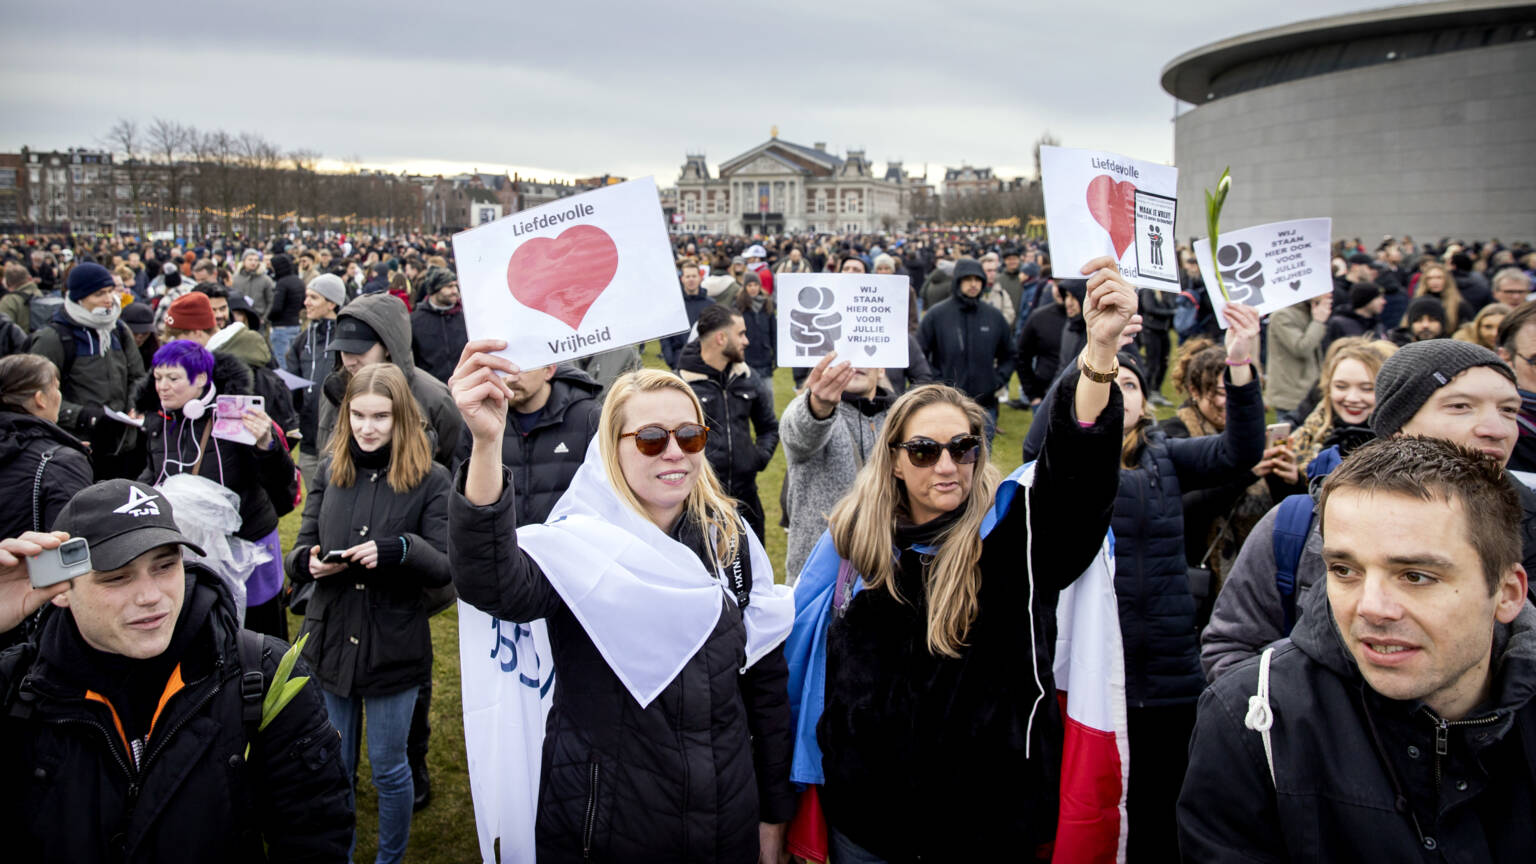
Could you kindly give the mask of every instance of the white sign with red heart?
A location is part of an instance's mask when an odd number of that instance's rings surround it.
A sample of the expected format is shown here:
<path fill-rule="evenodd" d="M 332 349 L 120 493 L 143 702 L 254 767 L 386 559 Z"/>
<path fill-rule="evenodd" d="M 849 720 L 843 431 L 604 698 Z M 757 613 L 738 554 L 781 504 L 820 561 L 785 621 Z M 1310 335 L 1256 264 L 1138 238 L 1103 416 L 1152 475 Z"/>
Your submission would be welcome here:
<path fill-rule="evenodd" d="M 839 361 L 850 361 L 857 368 L 906 368 L 908 364 L 908 303 L 910 287 L 909 277 L 897 275 L 802 273 L 783 273 L 776 276 L 777 362 L 780 367 L 814 367 L 828 352 L 837 351 Z"/>
<path fill-rule="evenodd" d="M 1056 278 L 1081 278 L 1080 270 L 1089 260 L 1106 255 L 1116 259 L 1123 275 L 1136 286 L 1179 292 L 1178 258 L 1174 229 L 1176 212 L 1177 168 L 1105 152 L 1044 146 L 1040 148 L 1042 190 L 1046 212 L 1053 271 Z"/>
<path fill-rule="evenodd" d="M 689 324 L 654 179 L 648 177 L 610 186 L 520 212 L 454 236 L 453 241 L 469 339 L 498 338 L 509 344 L 501 354 L 524 368 L 536 368 L 688 330 Z"/>

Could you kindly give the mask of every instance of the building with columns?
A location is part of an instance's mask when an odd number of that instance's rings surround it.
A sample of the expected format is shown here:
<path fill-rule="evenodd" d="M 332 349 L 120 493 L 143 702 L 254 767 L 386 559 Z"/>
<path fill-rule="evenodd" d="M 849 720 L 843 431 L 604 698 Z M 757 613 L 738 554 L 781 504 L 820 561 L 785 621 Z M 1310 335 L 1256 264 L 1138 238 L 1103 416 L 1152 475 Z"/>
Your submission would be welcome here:
<path fill-rule="evenodd" d="M 717 176 L 711 176 L 704 154 L 688 154 L 676 184 L 676 215 L 672 227 L 679 232 L 724 234 L 843 233 L 873 233 L 906 227 L 911 218 L 906 179 L 898 163 L 878 175 L 862 150 L 848 150 L 842 159 L 828 152 L 823 142 L 807 148 L 775 137 L 719 165 Z"/>

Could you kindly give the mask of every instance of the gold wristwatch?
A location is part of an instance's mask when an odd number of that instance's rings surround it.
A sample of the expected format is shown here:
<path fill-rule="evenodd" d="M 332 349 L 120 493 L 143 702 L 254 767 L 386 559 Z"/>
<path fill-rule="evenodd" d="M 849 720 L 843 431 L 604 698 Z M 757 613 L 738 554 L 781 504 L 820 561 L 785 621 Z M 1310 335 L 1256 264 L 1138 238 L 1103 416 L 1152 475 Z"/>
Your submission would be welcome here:
<path fill-rule="evenodd" d="M 1118 357 L 1108 371 L 1095 370 L 1086 360 L 1086 352 L 1079 355 L 1078 365 L 1083 375 L 1091 381 L 1098 383 L 1111 383 L 1115 381 L 1119 372 Z"/>

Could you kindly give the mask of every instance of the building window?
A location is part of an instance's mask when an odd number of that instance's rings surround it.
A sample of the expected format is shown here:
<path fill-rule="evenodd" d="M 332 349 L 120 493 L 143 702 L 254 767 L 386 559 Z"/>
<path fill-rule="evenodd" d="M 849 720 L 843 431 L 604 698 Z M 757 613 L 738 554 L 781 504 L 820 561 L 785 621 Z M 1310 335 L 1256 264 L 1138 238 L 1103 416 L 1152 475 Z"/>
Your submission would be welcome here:
<path fill-rule="evenodd" d="M 82 168 L 76 166 L 71 169 L 71 174 L 73 182 L 78 183 L 82 183 L 84 178 L 84 173 Z"/>
<path fill-rule="evenodd" d="M 16 184 L 16 171 L 13 169 L 0 169 L 0 188 L 15 188 Z"/>

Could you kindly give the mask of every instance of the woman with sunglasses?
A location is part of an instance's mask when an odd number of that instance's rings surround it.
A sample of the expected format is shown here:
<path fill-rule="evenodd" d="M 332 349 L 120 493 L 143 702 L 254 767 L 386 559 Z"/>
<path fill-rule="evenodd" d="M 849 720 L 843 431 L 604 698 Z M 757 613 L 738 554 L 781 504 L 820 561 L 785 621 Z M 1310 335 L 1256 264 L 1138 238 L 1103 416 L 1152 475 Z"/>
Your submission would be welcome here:
<path fill-rule="evenodd" d="M 1134 352 L 1121 352 L 1117 380 L 1124 402 L 1124 432 L 1113 520 L 1116 588 L 1125 661 L 1126 699 L 1131 752 L 1127 805 L 1129 823 L 1128 860 L 1135 861 L 1177 860 L 1178 855 L 1174 807 L 1187 765 L 1186 744 L 1194 728 L 1196 702 L 1205 683 L 1199 660 L 1199 625 L 1186 561 L 1183 493 L 1216 487 L 1274 469 L 1277 458 L 1264 460 L 1265 416 L 1260 386 L 1252 366 L 1261 320 L 1253 307 L 1231 303 L 1223 308 L 1229 326 L 1225 338 L 1225 425 L 1220 434 L 1170 439 L 1155 424 L 1147 378 Z"/>
<path fill-rule="evenodd" d="M 985 411 L 957 390 L 943 385 L 920 386 L 896 400 L 851 489 L 830 513 L 830 528 L 812 552 L 796 586 L 797 626 L 786 649 L 791 658 L 791 700 L 799 703 L 793 779 L 815 786 L 829 827 L 831 862 L 1029 859 L 1055 836 L 1062 724 L 1051 671 L 1057 595 L 1089 566 L 1103 545 L 1115 491 L 1122 414 L 1119 393 L 1113 386 L 1118 339 L 1137 311 L 1137 295 L 1107 256 L 1085 265 L 1087 338 L 1078 376 L 1064 377 L 1055 394 L 1043 450 L 1030 478 L 1022 469 L 1006 481 L 1019 486 L 989 526 L 1001 477 L 988 460 Z"/>
<path fill-rule="evenodd" d="M 756 536 L 746 528 L 703 457 L 708 431 L 698 399 L 680 377 L 656 370 L 640 370 L 618 377 L 605 398 L 597 433 L 571 485 L 543 525 L 516 527 L 512 476 L 499 461 L 508 401 L 520 369 L 499 356 L 505 342 L 482 340 L 469 343 L 449 384 L 474 442 L 450 507 L 450 557 L 460 598 L 490 615 L 518 623 L 545 619 L 557 683 L 543 736 L 534 838 L 539 862 L 586 860 L 777 862 L 796 799 L 788 779 L 791 739 L 783 642 L 793 618 L 793 601 L 786 587 L 774 585 L 771 566 Z"/>

